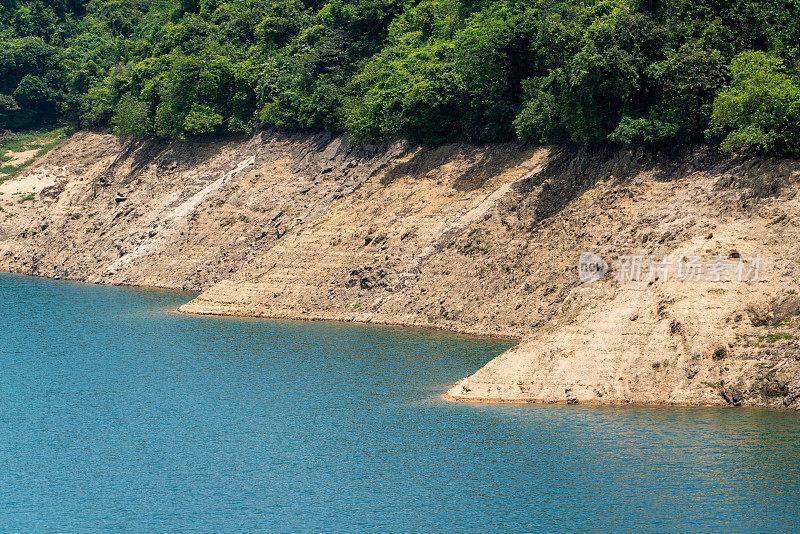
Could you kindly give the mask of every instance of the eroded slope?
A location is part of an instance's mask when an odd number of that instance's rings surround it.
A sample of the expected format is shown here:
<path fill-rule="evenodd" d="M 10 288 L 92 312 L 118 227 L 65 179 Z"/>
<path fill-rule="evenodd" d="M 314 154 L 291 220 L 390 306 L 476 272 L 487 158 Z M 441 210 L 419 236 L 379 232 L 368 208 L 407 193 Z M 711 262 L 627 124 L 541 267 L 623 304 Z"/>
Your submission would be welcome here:
<path fill-rule="evenodd" d="M 542 148 L 517 145 L 417 147 L 400 142 L 378 145 L 327 135 L 309 136 L 262 133 L 250 138 L 202 142 L 121 141 L 113 136 L 81 132 L 34 164 L 23 176 L 0 185 L 3 214 L 0 267 L 16 272 L 105 283 L 148 285 L 204 291 L 182 309 L 187 312 L 295 318 L 351 320 L 438 327 L 465 333 L 520 336 L 521 344 L 455 386 L 448 395 L 458 400 L 600 402 L 797 404 L 798 262 L 800 207 L 796 198 L 798 167 L 794 161 L 731 159 L 707 149 L 675 154 Z M 613 269 L 620 257 L 632 254 L 648 258 L 695 256 L 731 259 L 759 256 L 763 259 L 758 280 L 726 281 L 660 279 L 618 282 Z M 576 264 L 582 250 L 601 254 L 612 267 L 607 280 L 581 285 Z"/>

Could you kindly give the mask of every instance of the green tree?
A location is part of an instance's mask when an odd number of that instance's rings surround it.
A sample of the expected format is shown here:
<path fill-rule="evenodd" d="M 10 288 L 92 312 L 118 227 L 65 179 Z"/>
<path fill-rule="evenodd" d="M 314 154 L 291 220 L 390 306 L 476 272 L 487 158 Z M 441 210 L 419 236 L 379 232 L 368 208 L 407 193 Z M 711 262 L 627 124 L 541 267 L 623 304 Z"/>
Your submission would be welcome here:
<path fill-rule="evenodd" d="M 223 124 L 223 116 L 209 106 L 196 103 L 194 103 L 190 111 L 187 115 L 184 121 L 183 130 L 190 133 L 210 133 Z"/>
<path fill-rule="evenodd" d="M 668 50 L 666 60 L 649 65 L 647 72 L 655 85 L 661 88 L 660 93 L 661 100 L 645 112 L 645 116 L 640 117 L 624 116 L 619 125 L 609 138 L 615 141 L 631 144 L 677 141 L 684 143 L 699 140 L 710 122 L 714 97 L 725 83 L 727 77 L 725 60 L 718 51 L 685 44 L 676 52 Z"/>
<path fill-rule="evenodd" d="M 717 123 L 729 131 L 721 146 L 728 150 L 741 149 L 751 152 L 774 153 L 800 156 L 800 89 L 797 78 L 789 75 L 782 60 L 759 51 L 746 51 L 736 56 L 730 66 L 731 84 L 718 95 L 714 103 L 713 118 Z"/>
<path fill-rule="evenodd" d="M 12 95 L 13 99 L 19 104 L 20 110 L 16 114 L 17 126 L 28 126 L 38 121 L 47 122 L 55 120 L 57 111 L 54 93 L 43 79 L 32 75 L 26 75 L 20 82 Z"/>
<path fill-rule="evenodd" d="M 456 71 L 454 61 L 455 51 L 451 43 L 438 44 L 403 52 L 393 50 L 388 51 L 355 78 L 354 82 L 363 96 L 353 99 L 347 113 L 346 125 L 349 130 L 360 136 L 377 138 L 394 137 L 405 137 L 432 143 L 437 143 L 451 139 L 454 132 L 459 132 L 461 101 L 465 94 L 463 83 Z"/>
<path fill-rule="evenodd" d="M 148 104 L 139 100 L 128 92 L 115 107 L 111 121 L 114 126 L 115 133 L 122 134 L 137 134 L 144 135 L 152 133 L 152 121 L 150 115 Z"/>
<path fill-rule="evenodd" d="M 20 108 L 17 102 L 9 95 L 0 94 L 0 127 L 10 127 L 13 123 L 13 118 Z"/>

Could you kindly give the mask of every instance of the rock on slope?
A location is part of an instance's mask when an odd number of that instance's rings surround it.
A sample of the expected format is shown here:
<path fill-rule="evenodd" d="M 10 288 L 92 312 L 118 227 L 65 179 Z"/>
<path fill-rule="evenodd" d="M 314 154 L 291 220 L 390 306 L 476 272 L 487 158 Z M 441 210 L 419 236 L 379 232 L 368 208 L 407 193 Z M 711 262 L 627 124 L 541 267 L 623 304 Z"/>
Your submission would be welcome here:
<path fill-rule="evenodd" d="M 251 138 L 198 142 L 122 141 L 112 136 L 82 131 L 34 164 L 23 177 L 0 184 L 0 268 L 16 272 L 105 283 L 160 286 L 204 291 L 181 309 L 186 312 L 312 319 L 332 319 L 437 327 L 460 332 L 521 337 L 521 343 L 451 389 L 447 396 L 457 400 L 508 401 L 717 404 L 721 403 L 796 406 L 798 397 L 798 250 L 800 207 L 796 196 L 799 165 L 791 161 L 729 158 L 705 149 L 675 154 L 526 147 L 519 145 L 417 147 L 400 142 L 377 145 L 341 137 L 261 133 Z M 662 277 L 627 282 L 614 280 L 617 260 L 632 253 L 648 257 L 763 258 L 758 280 L 709 281 L 705 273 L 692 282 Z M 598 253 L 613 267 L 606 280 L 581 285 L 576 264 L 582 250 Z"/>

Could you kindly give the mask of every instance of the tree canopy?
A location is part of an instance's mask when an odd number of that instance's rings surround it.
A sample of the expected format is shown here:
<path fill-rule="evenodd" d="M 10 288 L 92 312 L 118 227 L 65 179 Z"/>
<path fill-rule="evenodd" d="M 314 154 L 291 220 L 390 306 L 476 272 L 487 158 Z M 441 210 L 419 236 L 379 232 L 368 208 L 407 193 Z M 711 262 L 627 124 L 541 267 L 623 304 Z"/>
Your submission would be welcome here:
<path fill-rule="evenodd" d="M 404 137 L 429 143 L 457 140 L 480 142 L 522 139 L 538 142 L 616 143 L 650 145 L 712 141 L 727 149 L 800 156 L 800 0 L 0 0 L 0 128 L 21 128 L 66 121 L 81 127 L 109 126 L 115 132 L 170 137 L 194 134 L 240 132 L 271 125 L 286 130 L 327 130 L 374 138 Z"/>

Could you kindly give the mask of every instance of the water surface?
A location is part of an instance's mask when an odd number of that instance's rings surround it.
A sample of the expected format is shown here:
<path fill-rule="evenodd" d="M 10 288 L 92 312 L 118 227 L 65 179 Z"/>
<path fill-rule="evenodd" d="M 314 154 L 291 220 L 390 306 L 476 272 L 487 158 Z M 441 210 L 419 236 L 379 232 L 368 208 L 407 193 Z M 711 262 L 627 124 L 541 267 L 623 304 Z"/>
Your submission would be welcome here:
<path fill-rule="evenodd" d="M 6 532 L 344 532 L 356 531 L 443 532 L 618 531 L 784 531 L 796 528 L 800 514 L 800 419 L 797 414 L 765 410 L 471 405 L 444 403 L 437 398 L 448 386 L 509 346 L 510 342 L 399 328 L 185 316 L 172 311 L 193 296 L 187 293 L 92 286 L 4 275 L 0 277 L 0 530 Z"/>

